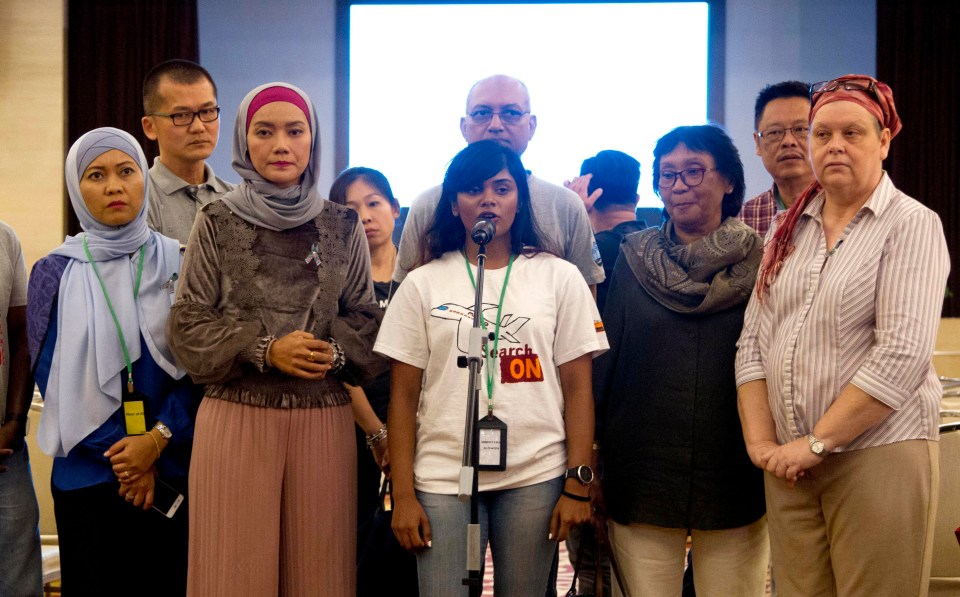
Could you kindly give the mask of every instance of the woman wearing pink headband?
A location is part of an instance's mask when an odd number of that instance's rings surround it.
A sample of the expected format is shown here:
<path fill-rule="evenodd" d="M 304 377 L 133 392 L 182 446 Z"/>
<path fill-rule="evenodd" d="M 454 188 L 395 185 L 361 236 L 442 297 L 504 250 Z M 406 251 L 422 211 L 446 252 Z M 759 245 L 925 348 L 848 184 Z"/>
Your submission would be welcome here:
<path fill-rule="evenodd" d="M 361 384 L 387 367 L 371 350 L 382 311 L 376 306 L 369 274 L 369 255 L 362 225 L 354 211 L 322 199 L 317 191 L 320 143 L 314 107 L 303 91 L 282 82 L 254 88 L 241 103 L 234 130 L 233 167 L 244 180 L 235 190 L 201 209 L 193 228 L 169 328 L 170 344 L 177 359 L 197 382 L 207 384 L 198 416 L 189 482 L 191 490 L 188 594 L 200 597 L 223 596 L 313 595 L 351 596 L 355 594 L 356 457 L 350 397 L 342 383 Z"/>
<path fill-rule="evenodd" d="M 754 464 L 764 470 L 772 558 L 778 596 L 841 595 L 927 595 L 939 478 L 938 415 L 941 389 L 931 361 L 950 261 L 939 216 L 896 189 L 882 167 L 892 138 L 902 129 L 890 87 L 866 75 L 848 75 L 811 86 L 810 155 L 816 178 L 780 221 L 765 251 L 756 290 L 748 306 L 737 359 L 739 407 L 747 450 Z"/>

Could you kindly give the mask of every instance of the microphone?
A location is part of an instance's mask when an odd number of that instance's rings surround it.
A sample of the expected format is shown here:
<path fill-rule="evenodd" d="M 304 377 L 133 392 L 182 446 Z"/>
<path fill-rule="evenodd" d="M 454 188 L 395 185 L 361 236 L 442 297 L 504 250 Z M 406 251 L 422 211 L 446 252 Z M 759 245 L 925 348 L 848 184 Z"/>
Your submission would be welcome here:
<path fill-rule="evenodd" d="M 491 241 L 494 237 L 496 233 L 496 228 L 494 222 L 484 219 L 478 221 L 472 228 L 470 235 L 473 242 L 480 246 L 483 246 Z"/>

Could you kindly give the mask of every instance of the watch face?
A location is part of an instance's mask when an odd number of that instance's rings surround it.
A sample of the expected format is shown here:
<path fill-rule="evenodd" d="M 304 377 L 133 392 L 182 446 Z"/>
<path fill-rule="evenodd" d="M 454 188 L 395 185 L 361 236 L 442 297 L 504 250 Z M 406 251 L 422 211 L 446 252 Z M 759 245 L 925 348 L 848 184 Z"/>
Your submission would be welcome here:
<path fill-rule="evenodd" d="M 815 439 L 811 437 L 810 440 L 810 449 L 814 454 L 819 455 L 824 451 L 824 445 L 822 441 Z"/>
<path fill-rule="evenodd" d="M 593 482 L 594 476 L 592 469 L 588 466 L 585 465 L 578 468 L 578 475 L 580 482 L 584 484 L 589 484 Z"/>

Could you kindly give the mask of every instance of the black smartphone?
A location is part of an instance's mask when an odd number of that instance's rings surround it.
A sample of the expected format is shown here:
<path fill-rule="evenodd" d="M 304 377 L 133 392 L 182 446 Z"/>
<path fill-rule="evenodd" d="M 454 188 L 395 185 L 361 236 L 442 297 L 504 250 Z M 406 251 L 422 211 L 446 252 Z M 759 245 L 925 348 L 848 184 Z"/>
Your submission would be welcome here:
<path fill-rule="evenodd" d="M 168 518 L 173 517 L 184 500 L 184 496 L 171 486 L 159 478 L 155 481 L 153 508 Z"/>

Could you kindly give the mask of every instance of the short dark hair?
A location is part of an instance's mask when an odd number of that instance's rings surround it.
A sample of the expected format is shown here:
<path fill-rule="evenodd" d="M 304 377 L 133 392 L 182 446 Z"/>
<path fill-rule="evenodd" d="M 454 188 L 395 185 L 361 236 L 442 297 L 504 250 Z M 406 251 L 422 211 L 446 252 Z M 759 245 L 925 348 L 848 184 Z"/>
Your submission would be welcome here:
<path fill-rule="evenodd" d="M 730 138 L 720 126 L 713 124 L 692 126 L 681 126 L 674 129 L 659 139 L 654 149 L 653 176 L 653 188 L 659 197 L 660 160 L 663 156 L 671 152 L 682 142 L 690 151 L 708 153 L 713 157 L 716 169 L 733 184 L 733 191 L 723 196 L 721 219 L 738 215 L 742 207 L 745 191 L 745 180 L 743 166 L 737 149 Z M 664 211 L 664 218 L 668 216 Z"/>
<path fill-rule="evenodd" d="M 526 171 L 518 155 L 512 149 L 492 140 L 482 140 L 469 145 L 458 153 L 451 161 L 444 178 L 441 195 L 434 214 L 433 222 L 425 236 L 425 242 L 421 245 L 420 266 L 440 257 L 446 252 L 463 248 L 466 242 L 466 230 L 459 217 L 453 215 L 452 207 L 457 200 L 457 194 L 479 186 L 505 168 L 515 180 L 518 194 L 518 210 L 510 231 L 511 251 L 516 254 L 530 253 L 524 249 L 531 246 L 534 250 L 551 250 L 544 246 L 543 237 L 536 225 L 532 211 Z"/>
<path fill-rule="evenodd" d="M 612 205 L 637 207 L 637 194 L 640 177 L 640 163 L 633 157 L 623 152 L 614 150 L 603 150 L 596 155 L 583 161 L 580 171 L 581 176 L 588 174 L 592 175 L 587 192 L 592 193 L 599 188 L 604 191 L 594 204 L 595 208 L 602 210 Z"/>
<path fill-rule="evenodd" d="M 144 80 L 142 89 L 143 107 L 145 115 L 158 110 L 162 99 L 158 91 L 160 83 L 164 77 L 169 78 L 172 82 L 182 84 L 191 84 L 205 78 L 213 88 L 215 99 L 218 95 L 216 85 L 208 71 L 198 64 L 191 61 L 180 59 L 174 59 L 160 63 L 150 70 Z"/>
<path fill-rule="evenodd" d="M 383 197 L 387 199 L 392 207 L 399 211 L 401 206 L 394 196 L 388 180 L 380 171 L 365 167 L 352 167 L 341 172 L 332 184 L 329 195 L 329 200 L 340 205 L 346 205 L 346 195 L 349 187 L 358 180 L 363 180 L 375 188 Z"/>
<path fill-rule="evenodd" d="M 766 106 L 773 100 L 796 97 L 810 100 L 809 90 L 810 84 L 798 81 L 785 81 L 764 87 L 758 94 L 755 104 L 755 113 L 754 130 L 758 130 L 759 123 Z"/>

